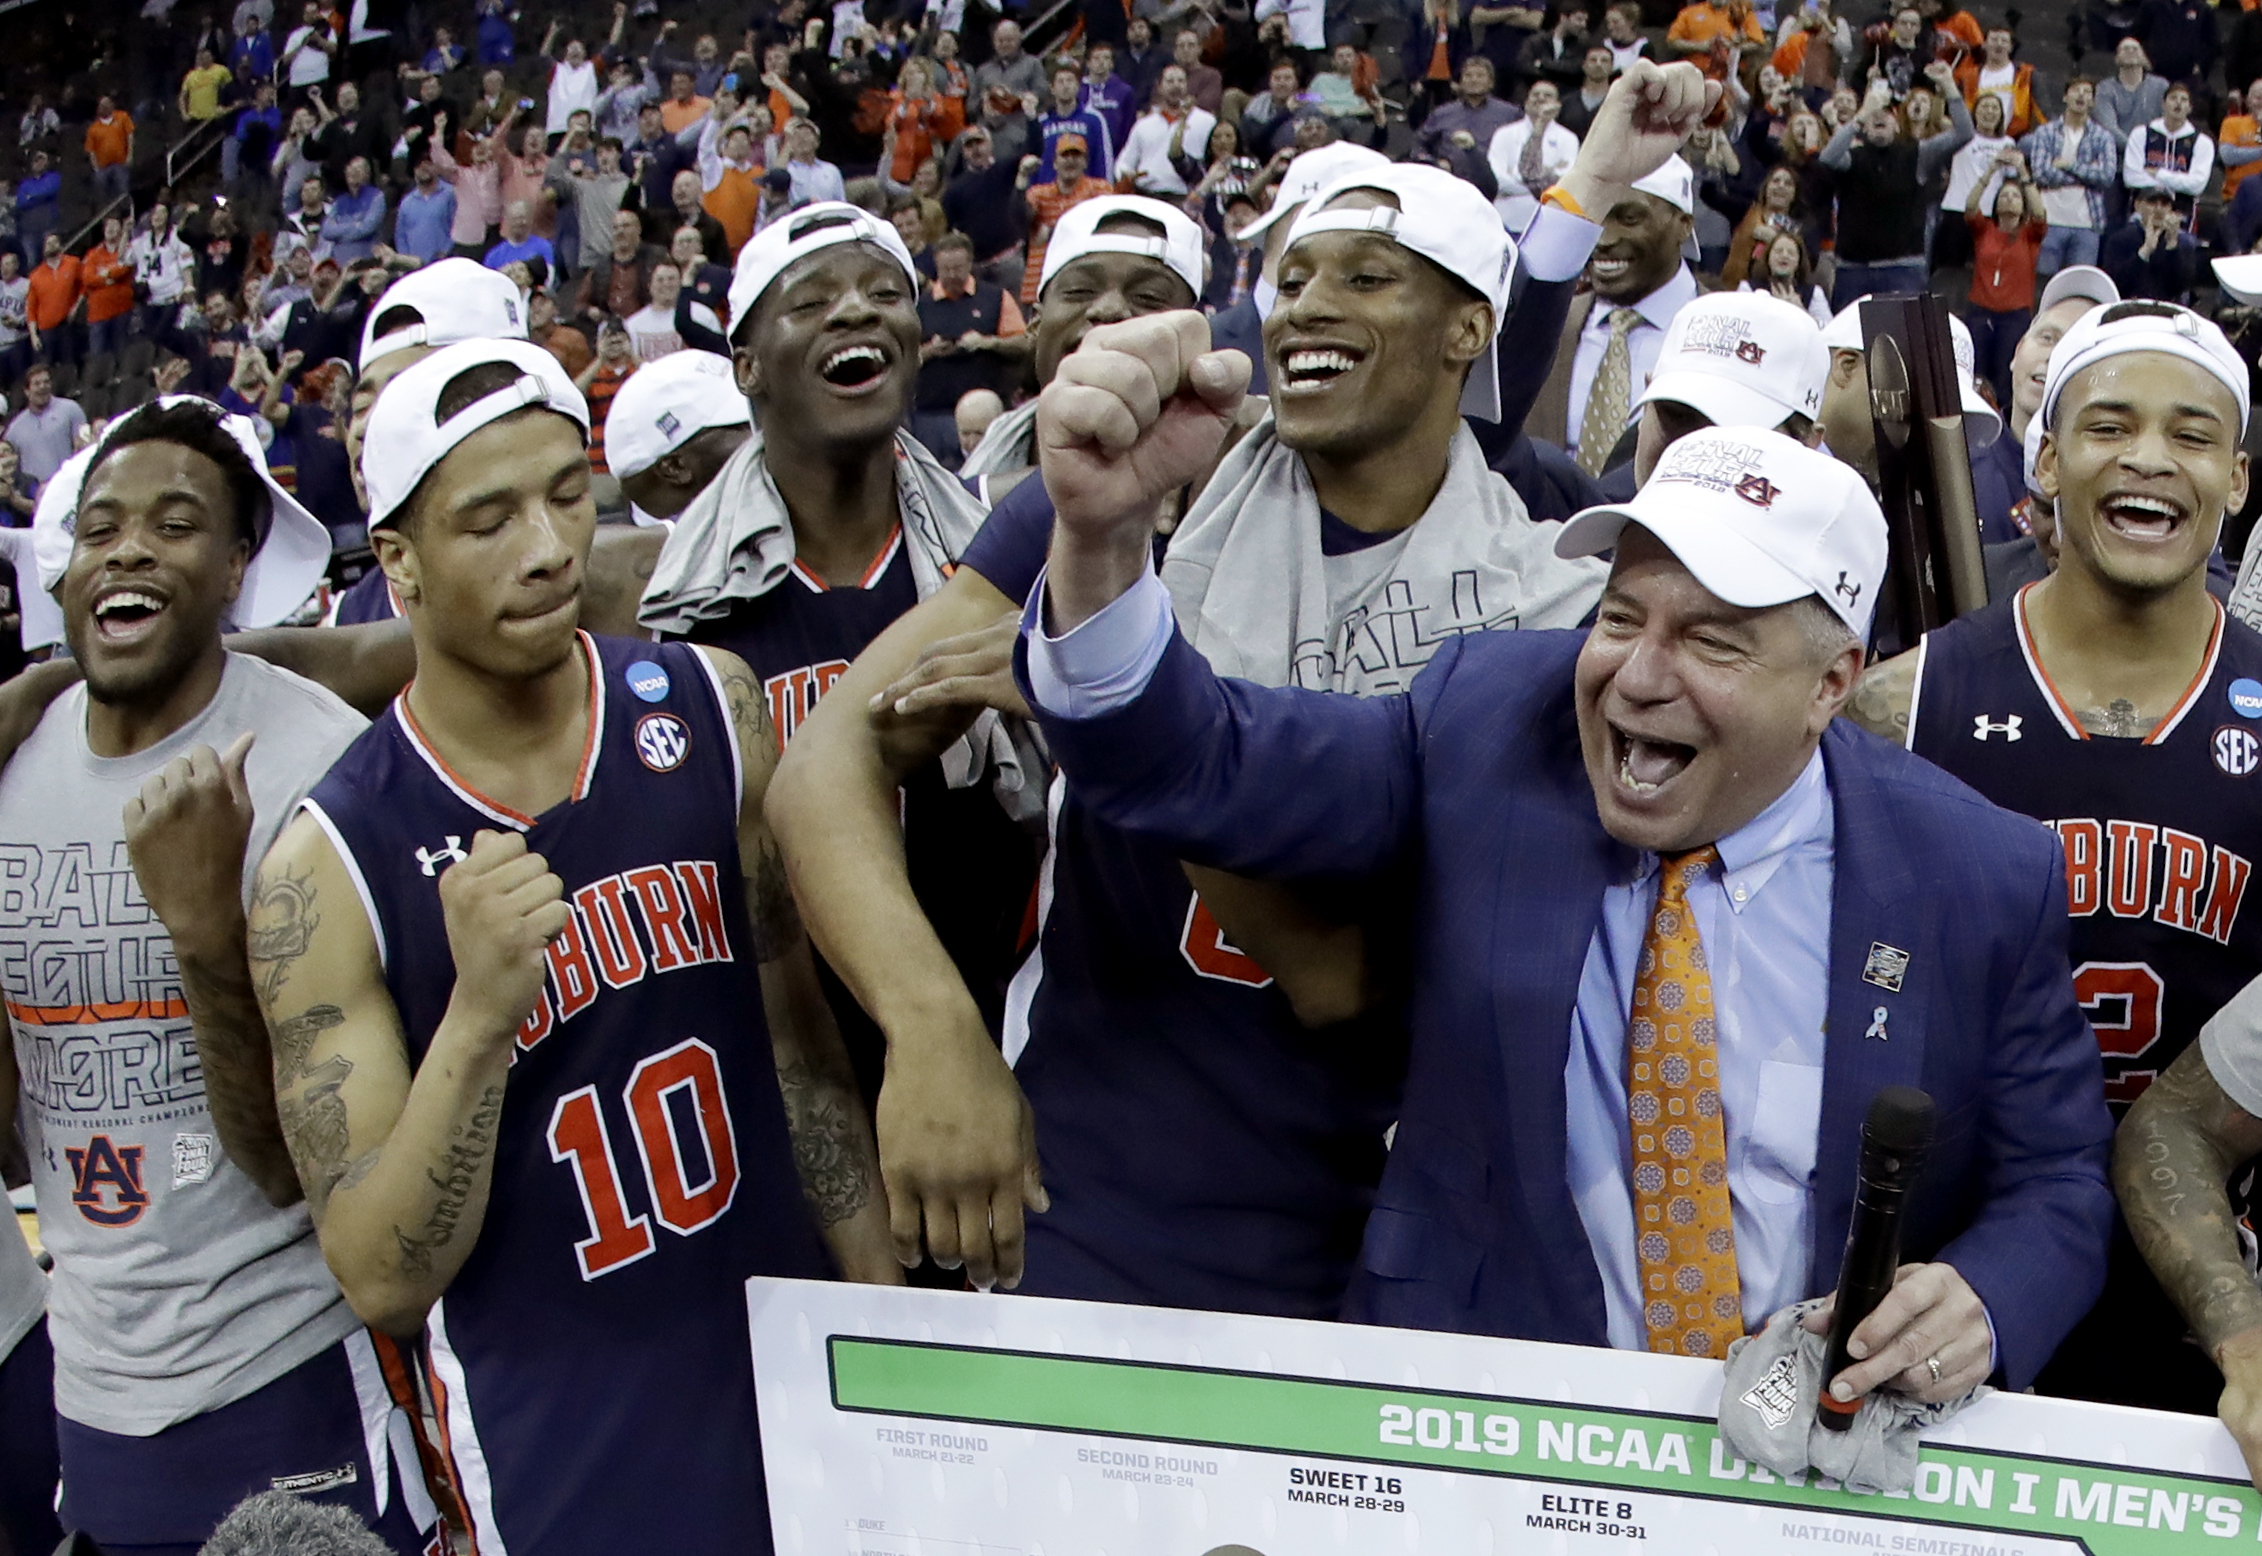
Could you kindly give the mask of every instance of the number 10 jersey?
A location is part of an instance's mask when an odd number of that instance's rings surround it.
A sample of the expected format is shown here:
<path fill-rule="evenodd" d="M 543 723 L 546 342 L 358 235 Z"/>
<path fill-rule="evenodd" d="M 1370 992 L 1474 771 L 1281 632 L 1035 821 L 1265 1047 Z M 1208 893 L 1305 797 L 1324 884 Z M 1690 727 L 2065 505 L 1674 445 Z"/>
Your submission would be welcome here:
<path fill-rule="evenodd" d="M 520 1030 L 504 1094 L 489 1202 L 476 1245 L 427 1324 L 445 1442 L 483 1556 L 642 1549 L 770 1550 L 742 1283 L 755 1274 L 820 1278 L 832 1271 L 796 1175 L 762 1007 L 738 861 L 739 756 L 718 677 L 696 648 L 582 637 L 579 648 L 590 673 L 590 740 L 570 799 L 534 818 L 473 792 L 420 733 L 403 697 L 348 751 L 306 801 L 360 886 L 414 1063 L 421 1063 L 456 977 L 436 887 L 479 830 L 519 831 L 562 880 L 574 912 L 550 953 L 543 997 Z"/>

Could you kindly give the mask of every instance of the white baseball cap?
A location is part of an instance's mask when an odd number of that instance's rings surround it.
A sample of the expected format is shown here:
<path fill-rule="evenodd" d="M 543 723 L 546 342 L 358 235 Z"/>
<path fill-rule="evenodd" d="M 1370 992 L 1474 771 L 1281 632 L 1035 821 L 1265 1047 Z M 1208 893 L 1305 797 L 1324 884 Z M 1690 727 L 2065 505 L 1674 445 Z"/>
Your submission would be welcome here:
<path fill-rule="evenodd" d="M 2107 273 L 2094 266 L 2077 265 L 2065 267 L 2054 273 L 2044 287 L 2032 315 L 2038 317 L 2059 303 L 2074 298 L 2084 298 L 2098 305 L 2109 305 L 2122 299 L 2117 285 Z M 2217 260 L 2218 274 L 2222 261 Z"/>
<path fill-rule="evenodd" d="M 639 474 L 707 428 L 751 425 L 749 403 L 736 387 L 731 361 L 708 351 L 679 350 L 637 369 L 617 389 L 605 421 L 607 465 L 613 475 L 625 479 Z"/>
<path fill-rule="evenodd" d="M 1038 297 L 1063 266 L 1093 253 L 1123 253 L 1156 259 L 1184 280 L 1197 300 L 1203 289 L 1204 240 L 1202 230 L 1182 211 L 1162 201 L 1139 195 L 1109 195 L 1085 201 L 1063 212 L 1048 238 L 1038 288 Z M 1109 218 L 1130 216 L 1162 227 L 1162 236 L 1126 231 L 1100 232 L 1098 226 Z"/>
<path fill-rule="evenodd" d="M 1751 291 L 1702 294 L 1679 309 L 1665 332 L 1653 373 L 1636 406 L 1663 399 L 1688 405 L 1719 426 L 1777 428 L 1792 413 L 1817 419 L 1831 361 L 1818 327 L 1804 309 L 1766 293 Z"/>
<path fill-rule="evenodd" d="M 1653 533 L 1710 593 L 1735 606 L 1761 609 L 1816 595 L 1864 642 L 1886 570 L 1888 546 L 1885 519 L 1865 480 L 1849 466 L 1775 431 L 1712 426 L 1672 443 L 1647 481 L 1628 503 L 1589 508 L 1573 516 L 1556 538 L 1556 555 L 1567 558 L 1596 555 L 1615 546 L 1626 523 L 1639 524 Z"/>
<path fill-rule="evenodd" d="M 525 308 L 516 284 L 503 274 L 467 258 L 446 258 L 406 275 L 387 288 L 373 304 L 363 332 L 358 362 L 362 372 L 391 352 L 412 347 L 441 347 L 474 338 L 527 338 Z M 393 328 L 381 338 L 375 334 L 377 320 L 402 307 L 415 309 L 420 322 Z"/>
<path fill-rule="evenodd" d="M 1272 205 L 1241 230 L 1240 240 L 1251 240 L 1263 234 L 1274 222 L 1292 214 L 1322 188 L 1334 183 L 1345 176 L 1389 164 L 1389 158 L 1370 148 L 1341 141 L 1297 153 L 1275 188 Z"/>
<path fill-rule="evenodd" d="M 2233 394 L 2239 411 L 2239 429 L 2242 436 L 2251 411 L 2251 381 L 2248 367 L 2218 325 L 2187 308 L 2166 302 L 2128 301 L 2088 313 L 2072 325 L 2054 346 L 2046 371 L 2043 401 L 2037 418 L 2046 424 L 2054 424 L 2056 404 L 2067 382 L 2079 372 L 2108 357 L 2133 352 L 2160 352 L 2187 360 L 2223 383 Z"/>
<path fill-rule="evenodd" d="M 1982 447 L 1993 443 L 2000 435 L 2003 425 L 2001 415 L 1978 394 L 1975 378 L 1975 350 L 1968 326 L 1952 313 L 1948 316 L 1952 348 L 1958 371 L 1959 401 L 1968 435 Z M 1839 311 L 1821 332 L 1824 345 L 1828 350 L 1866 351 L 1866 344 L 1860 316 L 1861 306 L 1875 294 L 1864 294 Z"/>
<path fill-rule="evenodd" d="M 1632 189 L 1655 196 L 1684 214 L 1693 216 L 1695 209 L 1695 178 L 1690 166 L 1677 154 L 1669 155 L 1659 168 L 1632 184 Z"/>
<path fill-rule="evenodd" d="M 541 406 L 574 420 L 586 438 L 591 424 L 586 400 L 553 354 L 527 341 L 482 339 L 453 344 L 412 365 L 391 383 L 371 411 L 363 449 L 363 476 L 369 499 L 369 527 L 376 530 L 406 501 L 420 483 L 458 444 L 494 421 L 528 406 Z M 489 363 L 506 363 L 522 370 L 515 382 L 480 399 L 442 423 L 436 408 L 445 388 L 467 370 Z"/>
<path fill-rule="evenodd" d="M 132 431 L 137 419 L 155 409 L 189 405 L 205 412 L 232 438 L 268 490 L 269 511 L 257 537 L 230 620 L 238 628 L 263 628 L 282 622 L 316 591 L 332 554 L 332 540 L 327 528 L 272 477 L 251 418 L 225 412 L 211 400 L 189 395 L 166 395 L 111 421 L 102 440 L 72 455 L 39 493 L 32 525 L 32 546 L 40 587 L 51 593 L 61 581 L 74 547 L 77 513 L 87 473 L 105 453 L 124 445 L 120 434 Z"/>
<path fill-rule="evenodd" d="M 2251 306 L 2262 302 L 2262 253 L 2214 258 L 2211 262 L 2214 273 L 2222 290 L 2239 303 Z"/>
<path fill-rule="evenodd" d="M 1383 162 L 1364 165 L 1315 191 L 1289 230 L 1288 247 L 1311 235 L 1328 232 L 1364 232 L 1386 237 L 1436 264 L 1477 292 L 1493 309 L 1494 344 L 1472 364 L 1461 402 L 1462 414 L 1493 422 L 1499 419 L 1497 339 L 1506 322 L 1517 251 L 1489 201 L 1467 182 L 1433 165 Z M 1393 194 L 1398 207 L 1326 209 L 1329 200 L 1361 188 Z"/>
<path fill-rule="evenodd" d="M 815 201 L 757 231 L 739 251 L 727 297 L 728 315 L 735 329 L 743 327 L 766 288 L 784 271 L 807 256 L 834 245 L 861 241 L 876 244 L 897 261 L 915 290 L 921 283 L 907 246 L 893 224 L 845 201 Z"/>

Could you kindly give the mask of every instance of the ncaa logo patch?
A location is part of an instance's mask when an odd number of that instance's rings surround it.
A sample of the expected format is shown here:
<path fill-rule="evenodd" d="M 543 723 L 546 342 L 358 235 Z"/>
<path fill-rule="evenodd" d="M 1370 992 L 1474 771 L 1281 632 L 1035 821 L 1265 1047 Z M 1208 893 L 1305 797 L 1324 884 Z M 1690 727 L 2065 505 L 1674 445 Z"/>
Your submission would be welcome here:
<path fill-rule="evenodd" d="M 2211 744 L 2214 760 L 2219 769 L 2229 776 L 2242 777 L 2252 773 L 2262 762 L 2262 738 L 2253 731 L 2237 725 L 2224 725 L 2215 732 Z"/>
<path fill-rule="evenodd" d="M 2233 681 L 2228 688 L 2228 700 L 2233 711 L 2242 717 L 2250 719 L 2262 718 L 2262 683 L 2250 678 L 2240 678 Z"/>
<path fill-rule="evenodd" d="M 680 766 L 687 756 L 691 741 L 688 727 L 680 718 L 668 713 L 652 713 L 640 720 L 635 731 L 634 742 L 640 760 L 654 772 L 669 772 Z"/>
<path fill-rule="evenodd" d="M 670 689 L 670 678 L 662 666 L 650 660 L 640 660 L 629 665 L 625 672 L 625 683 L 636 697 L 648 703 L 656 703 L 666 699 Z"/>

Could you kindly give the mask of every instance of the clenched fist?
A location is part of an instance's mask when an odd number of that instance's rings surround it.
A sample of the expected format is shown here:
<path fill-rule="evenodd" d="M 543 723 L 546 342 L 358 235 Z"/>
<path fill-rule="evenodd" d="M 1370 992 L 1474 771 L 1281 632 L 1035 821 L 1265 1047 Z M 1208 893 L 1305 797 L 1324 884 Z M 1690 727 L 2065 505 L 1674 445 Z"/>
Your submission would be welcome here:
<path fill-rule="evenodd" d="M 123 820 L 129 857 L 147 904 L 172 937 L 177 955 L 190 960 L 208 950 L 224 954 L 226 944 L 200 945 L 205 937 L 227 937 L 232 928 L 240 941 L 242 880 L 246 849 L 255 814 L 243 771 L 255 736 L 246 731 L 221 755 L 202 743 L 146 779 L 139 793 L 124 805 Z"/>
<path fill-rule="evenodd" d="M 482 830 L 475 835 L 468 855 L 441 874 L 438 887 L 456 978 L 451 1007 L 475 1019 L 481 1032 L 508 1040 L 541 997 L 548 944 L 566 929 L 572 908 L 564 900 L 562 883 L 540 855 L 530 852 L 522 835 Z"/>

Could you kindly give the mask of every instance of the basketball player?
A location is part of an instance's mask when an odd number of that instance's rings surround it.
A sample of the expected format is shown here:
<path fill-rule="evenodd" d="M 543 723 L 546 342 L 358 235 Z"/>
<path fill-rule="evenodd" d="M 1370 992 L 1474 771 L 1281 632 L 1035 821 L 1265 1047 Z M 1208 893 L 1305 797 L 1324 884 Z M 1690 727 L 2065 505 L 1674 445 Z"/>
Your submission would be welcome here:
<path fill-rule="evenodd" d="M 1870 670 L 1853 705 L 1858 721 L 1936 762 L 1998 804 L 2038 818 L 2058 831 L 2066 855 L 2074 983 L 2101 1046 L 2107 1099 L 2119 1114 L 2185 1049 L 2208 1019 L 2262 969 L 2262 918 L 2241 912 L 2262 839 L 2253 785 L 2262 750 L 2262 638 L 2227 614 L 2207 591 L 2207 566 L 2225 515 L 2244 502 L 2250 471 L 2240 444 L 2250 408 L 2247 369 L 2215 324 L 2172 304 L 2137 301 L 2098 308 L 2072 325 L 2051 354 L 2040 414 L 2047 428 L 2036 462 L 2037 485 L 2055 503 L 2059 551 L 2054 573 L 1925 637 L 1917 648 Z M 2211 1411 L 2221 1386 L 2206 1355 L 2182 1342 L 2184 1323 L 2144 1267 L 2124 1228 L 2117 1234 L 2105 1294 L 2041 1378 L 2044 1391 L 2160 1408 Z"/>
<path fill-rule="evenodd" d="M 389 1399 L 379 1359 L 325 1266 L 276 1126 L 267 1050 L 246 960 L 245 892 L 257 853 L 364 721 L 319 686 L 223 647 L 223 621 L 272 622 L 311 591 L 330 548 L 324 528 L 269 479 L 251 423 L 192 397 L 168 397 L 122 418 L 44 492 L 34 543 L 86 680 L 55 702 L 0 776 L 0 844 L 15 901 L 0 941 L 12 1049 L 0 1075 L 6 1118 L 23 1120 L 46 1244 L 56 1259 L 48 1300 L 66 1522 L 113 1550 L 191 1554 L 244 1494 L 285 1483 L 374 1521 L 397 1551 L 421 1551 L 416 1522 L 431 1513 L 413 1464 L 390 1468 Z"/>
<path fill-rule="evenodd" d="M 1087 201 L 1063 213 L 1046 246 L 1032 331 L 1033 364 L 1039 389 L 1050 382 L 1060 362 L 1095 325 L 1195 305 L 1203 278 L 1203 238 L 1200 228 L 1183 213 L 1162 201 L 1138 195 L 1117 195 Z M 1034 465 L 1035 397 L 994 419 L 960 473 L 967 478 L 992 478 L 984 493 L 993 501 Z"/>
<path fill-rule="evenodd" d="M 419 269 L 391 285 L 376 302 L 366 323 L 344 441 L 357 498 L 366 511 L 368 503 L 361 458 L 368 419 L 379 396 L 395 376 L 446 345 L 477 339 L 524 339 L 528 335 L 524 304 L 514 282 L 468 258 L 448 258 Z M 634 609 L 658 551 L 659 537 L 623 527 L 603 530 L 593 548 L 583 605 L 583 623 L 594 631 L 635 636 Z M 403 613 L 381 569 L 373 567 L 333 602 L 328 624 L 343 626 L 399 619 Z M 400 656 L 385 654 L 387 665 Z"/>
<path fill-rule="evenodd" d="M 679 351 L 639 367 L 617 390 L 606 417 L 607 462 L 640 525 L 674 519 L 716 476 L 751 433 L 751 419 L 745 398 L 737 391 L 730 361 L 706 351 Z"/>
<path fill-rule="evenodd" d="M 357 1312 L 389 1333 L 425 1331 L 448 1450 L 483 1550 L 770 1549 L 741 1286 L 753 1274 L 894 1278 L 867 1132 L 760 809 L 776 742 L 744 664 L 716 651 L 591 638 L 575 622 L 594 516 L 583 400 L 550 353 L 523 341 L 472 341 L 445 348 L 397 376 L 372 414 L 363 458 L 375 540 L 417 642 L 416 680 L 318 785 L 262 865 L 251 962 L 273 1039 L 279 1112 L 326 1255 Z"/>
<path fill-rule="evenodd" d="M 757 428 L 677 517 L 643 601 L 642 622 L 662 635 L 729 650 L 753 669 L 779 743 L 787 743 L 836 679 L 881 631 L 943 585 L 983 518 L 982 504 L 900 426 L 912 401 L 921 338 L 914 264 L 893 226 L 850 204 L 819 201 L 765 227 L 740 251 L 730 295 L 736 380 Z M 994 717 L 951 751 L 905 774 L 898 830 L 915 878 L 953 903 L 947 931 L 955 978 L 974 988 L 993 1025 L 999 1020 L 1034 882 L 1041 760 L 1030 745 L 1017 749 Z M 884 1041 L 846 992 L 828 984 L 867 1098 L 878 1095 Z"/>
<path fill-rule="evenodd" d="M 977 1284 L 1023 1273 L 1024 1207 L 1044 1212 L 1027 1225 L 1026 1291 L 1315 1316 L 1334 1312 L 1358 1243 L 1398 1085 L 1394 1025 L 1359 1016 L 1369 1002 L 1358 907 L 1274 893 L 1252 918 L 1211 900 L 1232 885 L 1208 873 L 1198 895 L 1176 859 L 1096 821 L 1069 791 L 1055 791 L 1039 950 L 1017 979 L 1002 1064 L 892 852 L 893 789 L 923 720 L 980 687 L 955 672 L 959 649 L 1027 595 L 1050 537 L 1042 484 L 1025 483 L 1005 499 L 946 588 L 872 645 L 789 751 L 772 794 L 772 813 L 816 940 L 890 1038 L 879 1126 L 898 1256 L 962 1260 Z M 1264 328 L 1277 418 L 1230 454 L 1172 539 L 1168 559 L 1189 618 L 1273 628 L 1206 651 L 1276 684 L 1310 645 L 1316 682 L 1340 690 L 1387 690 L 1455 623 L 1441 597 L 1414 602 L 1426 556 L 1466 574 L 1492 625 L 1575 623 L 1593 597 L 1600 574 L 1563 575 L 1535 556 L 1529 522 L 1461 426 L 1462 397 L 1486 415 L 1510 251 L 1482 196 L 1437 170 L 1380 165 L 1313 196 L 1284 245 L 1281 295 Z M 1624 78 L 1563 189 L 1570 205 L 1604 211 L 1674 150 L 1674 126 L 1706 96 L 1694 69 L 1641 66 Z M 1343 975 L 1292 993 L 1276 947 L 1325 945 L 1333 935 Z M 1252 570 L 1242 558 L 1266 529 L 1280 537 L 1279 565 Z M 1331 605 L 1303 617 L 1298 577 L 1326 579 Z M 1244 511 L 1255 523 L 1211 527 Z"/>

